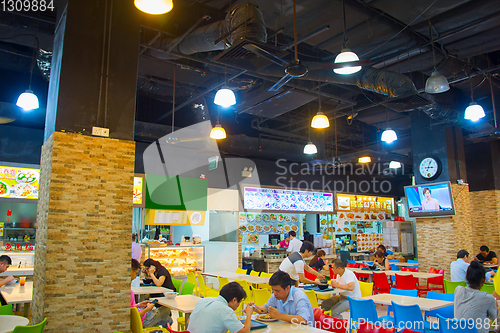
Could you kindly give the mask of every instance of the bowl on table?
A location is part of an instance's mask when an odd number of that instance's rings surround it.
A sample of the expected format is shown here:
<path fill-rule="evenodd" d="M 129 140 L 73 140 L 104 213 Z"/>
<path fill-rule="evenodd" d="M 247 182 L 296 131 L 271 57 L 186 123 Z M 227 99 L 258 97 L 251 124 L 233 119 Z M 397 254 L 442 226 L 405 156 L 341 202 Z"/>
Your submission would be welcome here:
<path fill-rule="evenodd" d="M 165 292 L 164 294 L 166 298 L 170 299 L 174 299 L 178 294 L 177 292 Z"/>
<path fill-rule="evenodd" d="M 320 290 L 324 290 L 328 288 L 329 286 L 329 285 L 325 283 L 326 284 L 319 284 L 318 287 Z"/>

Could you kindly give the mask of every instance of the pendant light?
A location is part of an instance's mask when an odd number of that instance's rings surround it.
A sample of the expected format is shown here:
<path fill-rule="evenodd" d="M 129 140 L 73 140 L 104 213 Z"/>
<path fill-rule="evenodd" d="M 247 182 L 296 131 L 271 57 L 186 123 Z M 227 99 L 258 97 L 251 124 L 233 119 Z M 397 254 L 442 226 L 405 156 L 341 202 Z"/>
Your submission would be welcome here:
<path fill-rule="evenodd" d="M 388 127 L 388 112 L 386 109 L 386 118 L 387 126 L 386 130 L 382 133 L 381 137 L 381 141 L 388 143 L 391 143 L 397 140 L 397 135 L 395 131 Z"/>
<path fill-rule="evenodd" d="M 334 63 L 338 64 L 339 63 L 346 63 L 355 61 L 359 61 L 359 57 L 346 46 L 347 42 L 346 35 L 346 26 L 345 9 L 345 5 L 344 0 L 342 0 L 343 26 L 343 37 L 344 39 L 342 47 L 341 52 L 335 59 Z M 332 70 L 337 74 L 346 75 L 355 73 L 361 70 L 362 66 L 350 66 L 346 65 L 345 67 L 335 68 Z"/>
<path fill-rule="evenodd" d="M 433 57 L 434 70 L 431 74 L 431 76 L 427 79 L 425 87 L 425 92 L 432 94 L 440 93 L 448 91 L 450 89 L 449 84 L 445 76 L 441 75 L 436 69 L 436 64 L 434 47 L 432 30 L 432 26 L 429 20 L 430 35 Z"/>
<path fill-rule="evenodd" d="M 368 156 L 362 156 L 364 157 L 359 157 L 358 159 L 358 163 L 369 163 L 371 162 L 371 158 Z"/>
<path fill-rule="evenodd" d="M 149 14 L 156 15 L 164 14 L 172 10 L 173 6 L 173 0 L 134 0 L 134 5 L 140 10 L 144 12 Z"/>
<path fill-rule="evenodd" d="M 310 133 L 311 131 L 309 126 L 308 132 L 309 130 L 309 139 L 308 143 L 304 146 L 303 153 L 306 154 L 310 155 L 311 154 L 316 154 L 317 152 L 317 148 L 313 142 L 312 144 Z M 310 114 L 307 115 L 310 116 Z"/>
<path fill-rule="evenodd" d="M 210 138 L 218 140 L 227 138 L 226 137 L 226 133 L 224 128 L 217 122 L 217 123 L 212 129 L 210 134 Z"/>
<path fill-rule="evenodd" d="M 398 161 L 391 161 L 389 164 L 389 168 L 394 169 L 402 168 L 401 167 L 401 163 Z"/>
<path fill-rule="evenodd" d="M 175 106 L 176 86 L 176 66 L 174 66 L 173 75 L 173 82 L 172 111 L 172 124 L 171 133 L 167 139 L 166 142 L 169 144 L 176 144 L 180 142 L 180 140 L 178 140 L 174 134 L 175 112 Z"/>
<path fill-rule="evenodd" d="M 30 72 L 30 77 L 29 88 L 23 93 L 19 96 L 17 100 L 16 105 L 20 107 L 25 111 L 30 111 L 34 109 L 39 109 L 39 104 L 38 99 L 31 89 L 32 78 L 34 65 L 36 61 L 36 55 L 38 52 L 38 38 L 35 37 L 35 47 L 33 48 L 33 52 L 31 65 Z M 36 49 L 36 54 L 34 53 Z"/>
<path fill-rule="evenodd" d="M 313 118 L 311 122 L 311 127 L 319 129 L 328 128 L 330 125 L 328 117 L 322 113 L 321 108 L 321 101 L 320 88 L 321 86 L 319 82 L 318 84 L 319 105 L 319 108 L 317 113 Z"/>
<path fill-rule="evenodd" d="M 472 81 L 470 75 L 468 75 L 470 84 L 471 94 L 471 100 L 470 105 L 466 108 L 464 116 L 464 118 L 468 120 L 477 121 L 481 118 L 485 117 L 485 113 L 482 107 L 476 103 L 474 102 L 473 95 L 473 90 Z"/>
<path fill-rule="evenodd" d="M 227 65 L 224 70 L 225 82 L 225 83 L 217 92 L 214 99 L 214 103 L 223 107 L 228 107 L 232 105 L 236 104 L 236 100 L 234 92 L 230 89 L 229 88 L 227 84 Z"/>

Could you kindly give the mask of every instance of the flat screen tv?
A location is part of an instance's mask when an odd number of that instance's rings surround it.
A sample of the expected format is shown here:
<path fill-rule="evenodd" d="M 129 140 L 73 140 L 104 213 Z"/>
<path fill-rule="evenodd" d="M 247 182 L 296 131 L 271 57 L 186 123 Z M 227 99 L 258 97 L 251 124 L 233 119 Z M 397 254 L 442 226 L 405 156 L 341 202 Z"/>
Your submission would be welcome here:
<path fill-rule="evenodd" d="M 444 216 L 451 216 L 455 215 L 455 211 L 450 182 L 442 182 L 438 183 L 433 183 L 417 185 L 407 186 L 404 188 L 409 217 L 418 218 Z"/>

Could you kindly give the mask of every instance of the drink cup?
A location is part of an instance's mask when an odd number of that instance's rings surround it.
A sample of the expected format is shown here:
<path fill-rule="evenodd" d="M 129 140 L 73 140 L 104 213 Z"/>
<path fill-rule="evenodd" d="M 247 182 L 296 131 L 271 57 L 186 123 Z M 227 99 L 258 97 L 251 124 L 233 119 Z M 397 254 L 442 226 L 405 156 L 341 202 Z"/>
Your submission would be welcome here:
<path fill-rule="evenodd" d="M 20 286 L 24 286 L 25 284 L 26 278 L 27 277 L 23 276 L 19 278 Z"/>

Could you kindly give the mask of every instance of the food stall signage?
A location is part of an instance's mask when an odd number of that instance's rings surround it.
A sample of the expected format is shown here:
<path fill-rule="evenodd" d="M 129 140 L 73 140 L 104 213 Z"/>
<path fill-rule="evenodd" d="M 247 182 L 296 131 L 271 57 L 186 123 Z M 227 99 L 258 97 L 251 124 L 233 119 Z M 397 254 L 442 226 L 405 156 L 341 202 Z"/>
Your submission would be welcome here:
<path fill-rule="evenodd" d="M 291 190 L 263 188 L 244 187 L 244 209 L 272 211 L 286 211 L 309 212 L 333 212 L 333 197 L 332 193 Z"/>
<path fill-rule="evenodd" d="M 388 197 L 384 197 L 360 195 L 341 194 L 337 194 L 336 206 L 336 210 L 340 212 L 349 212 L 355 215 L 365 215 L 360 213 L 387 214 L 394 214 L 394 198 Z M 360 219 L 354 216 L 347 216 L 348 219 Z M 362 219 L 377 219 L 370 216 Z"/>
<path fill-rule="evenodd" d="M 143 201 L 143 178 L 141 177 L 134 177 L 133 194 L 133 204 L 138 205 L 142 205 Z"/>
<path fill-rule="evenodd" d="M 39 179 L 40 169 L 21 168 L 15 167 L 0 166 L 0 197 L 3 198 L 32 199 L 38 199 Z"/>
<path fill-rule="evenodd" d="M 11 243 L 6 243 L 5 247 L 5 251 L 33 251 L 33 245 L 31 244 L 26 244 L 25 243 L 24 248 L 22 243 L 15 243 L 13 248 Z"/>
<path fill-rule="evenodd" d="M 0 237 L 3 236 L 3 231 L 4 233 L 3 229 L 4 231 L 4 222 L 0 222 Z"/>

